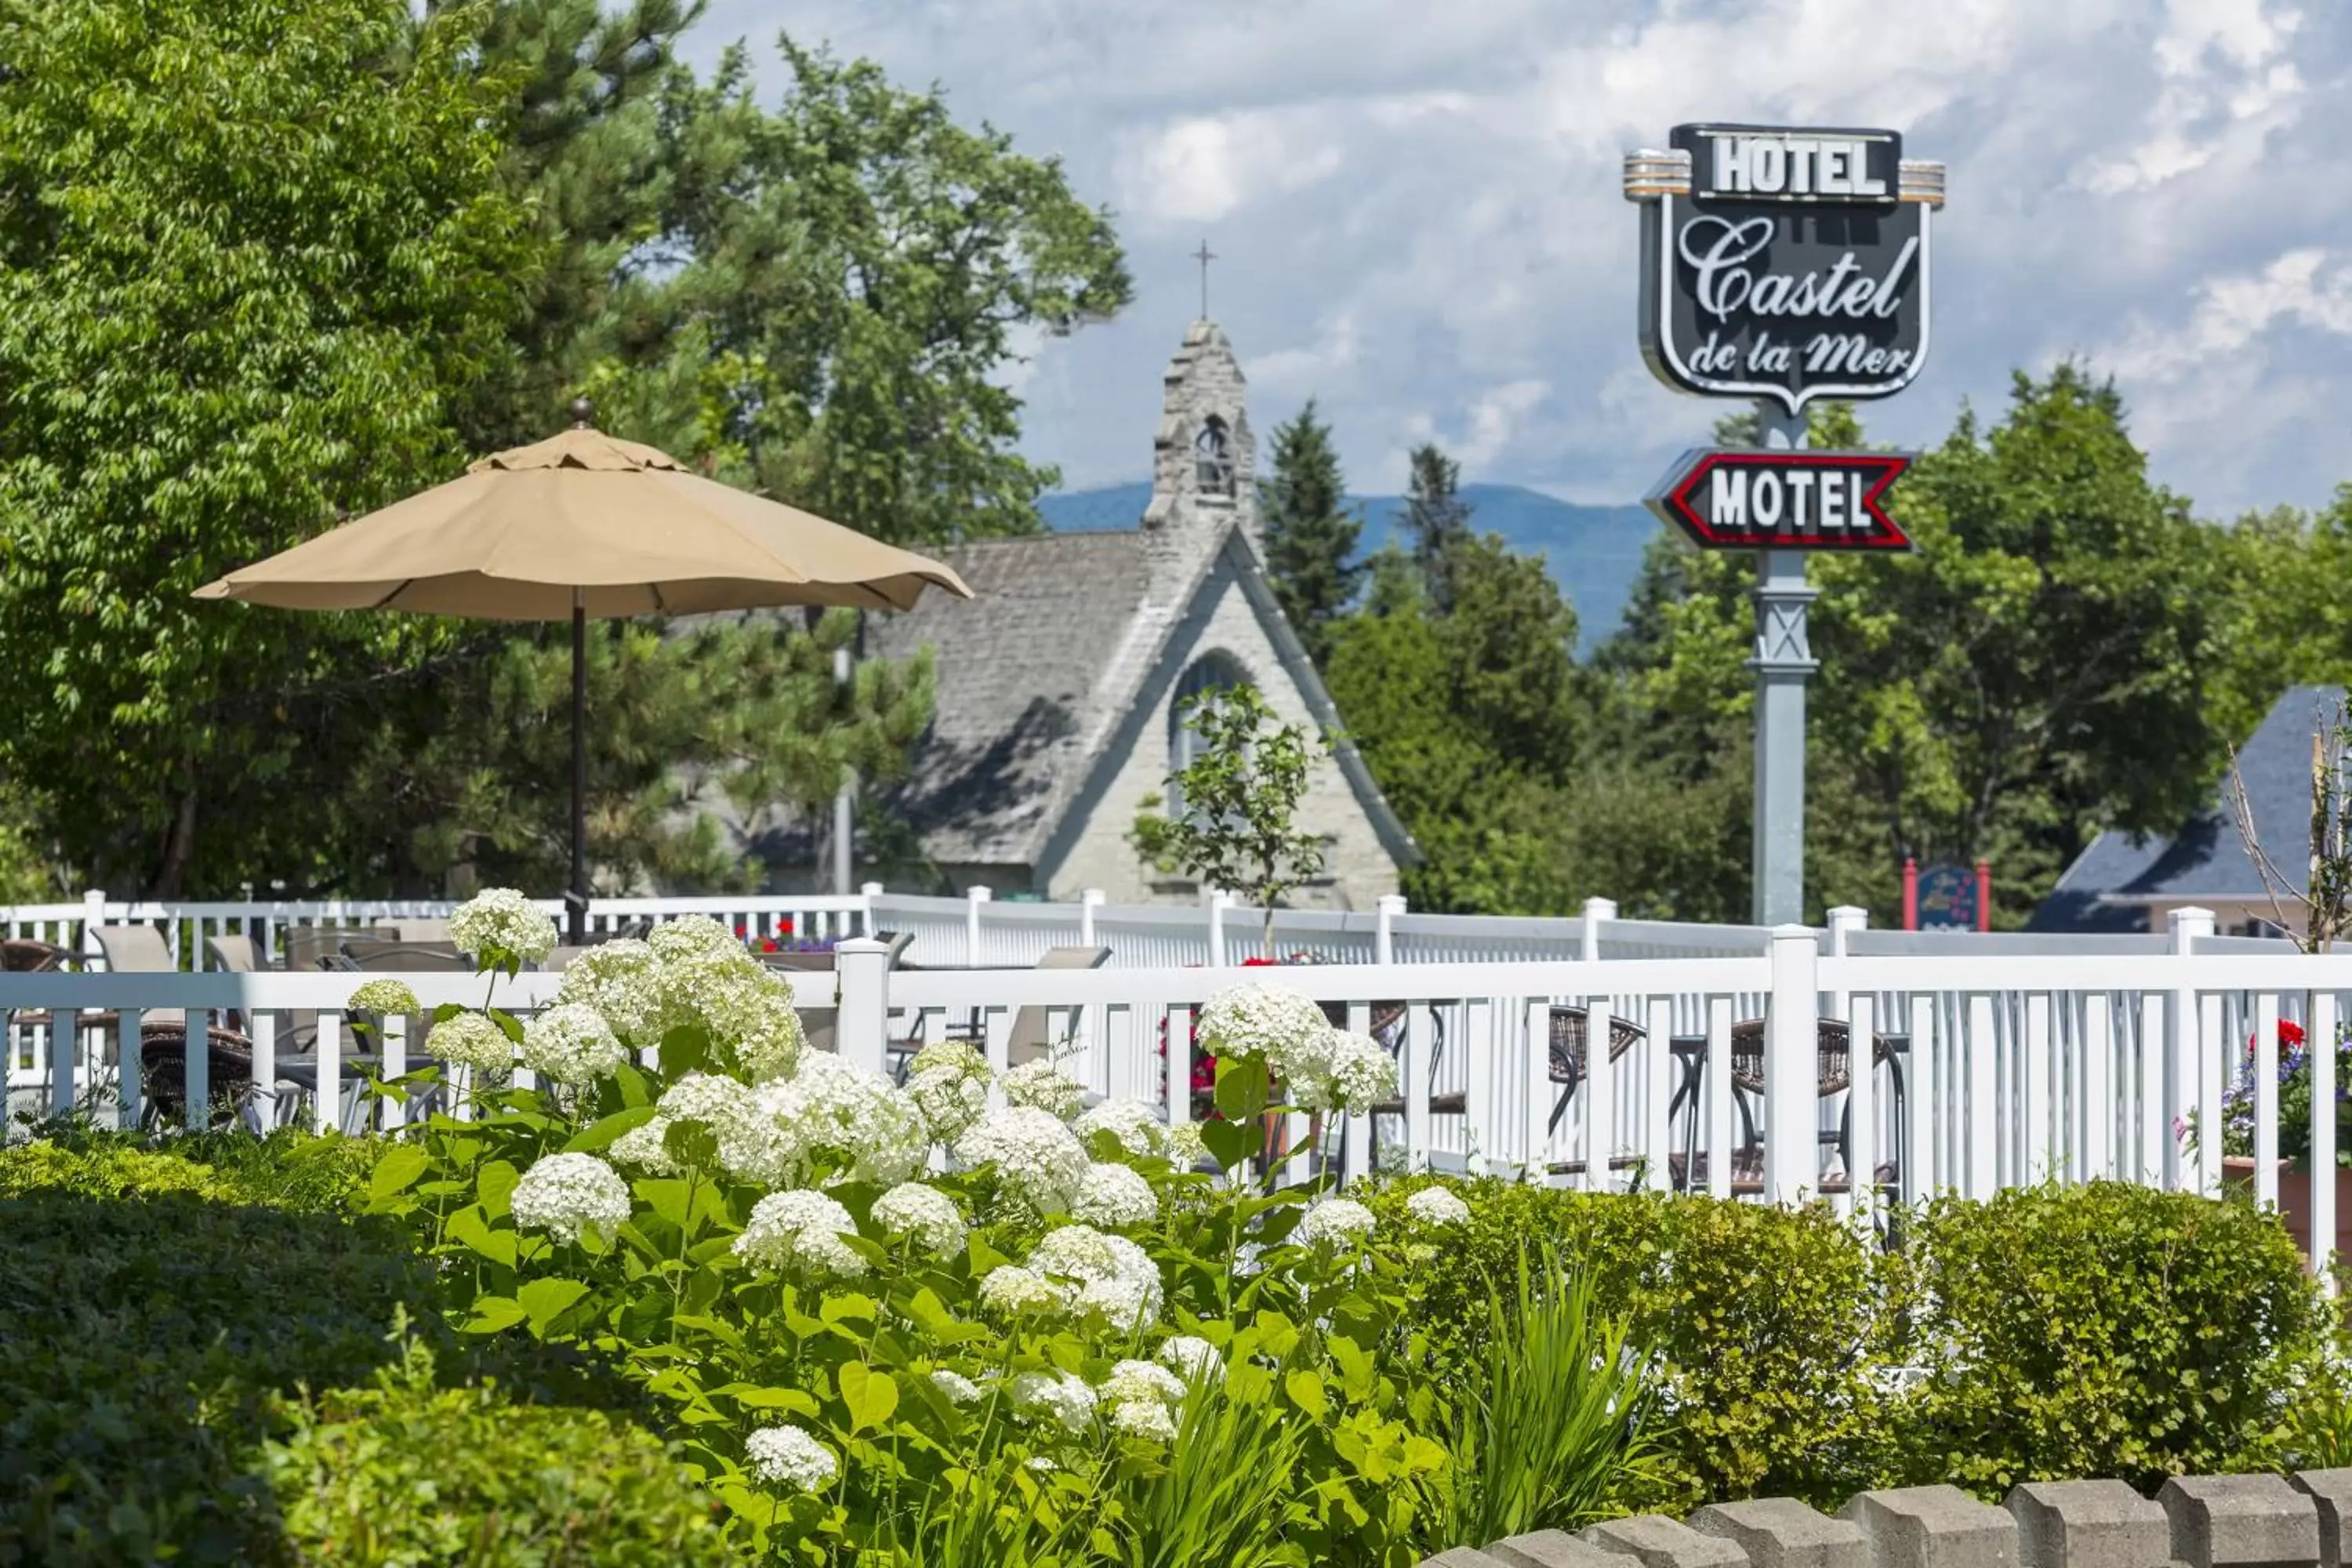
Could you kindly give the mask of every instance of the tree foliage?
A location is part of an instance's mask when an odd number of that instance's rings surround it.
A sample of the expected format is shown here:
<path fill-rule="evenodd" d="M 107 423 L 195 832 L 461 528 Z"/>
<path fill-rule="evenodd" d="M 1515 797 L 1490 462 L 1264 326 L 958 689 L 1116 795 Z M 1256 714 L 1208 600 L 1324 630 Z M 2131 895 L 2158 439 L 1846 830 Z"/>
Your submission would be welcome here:
<path fill-rule="evenodd" d="M 1149 802 L 1133 825 L 1129 839 L 1146 860 L 1163 870 L 1189 876 L 1204 888 L 1233 892 L 1265 910 L 1265 956 L 1273 957 L 1274 912 L 1286 895 L 1322 870 L 1323 843 L 1319 836 L 1295 828 L 1295 818 L 1321 743 L 1298 726 L 1281 723 L 1255 686 L 1244 684 L 1188 699 L 1180 719 L 1201 736 L 1202 751 L 1189 764 L 1169 775 L 1184 809 L 1172 818 Z"/>
<path fill-rule="evenodd" d="M 219 0 L 101 0 L 0 17 L 0 647 L 12 660 L 0 764 L 23 792 L 29 868 L 54 858 L 69 881 L 154 890 L 425 891 L 457 867 L 534 880 L 564 835 L 569 643 L 562 630 L 386 616 L 318 616 L 189 603 L 194 586 L 456 472 L 469 455 L 547 435 L 575 392 L 593 394 L 605 428 L 669 447 L 708 473 L 890 538 L 921 542 L 1034 528 L 1034 498 L 1055 478 L 1015 451 L 1020 403 L 1000 374 L 1031 339 L 1116 310 L 1130 289 L 1106 217 L 1072 195 L 1058 166 L 952 121 L 940 94 L 899 91 L 873 66 L 782 45 L 791 83 L 775 109 L 755 103 L 740 50 L 702 83 L 672 55 L 694 0 L 501 0 L 412 9 L 393 0 L 300 0 L 260 13 Z M 722 800 L 751 835 L 831 795 L 846 759 L 867 779 L 887 777 L 929 715 L 929 669 L 877 667 L 838 693 L 827 661 L 841 636 L 786 621 L 681 636 L 616 627 L 591 639 L 591 843 L 600 886 L 736 882 L 757 870 L 693 809 Z"/>
<path fill-rule="evenodd" d="M 1353 560 L 1361 531 L 1361 517 L 1346 507 L 1344 479 L 1328 426 L 1319 419 L 1311 397 L 1296 417 L 1275 427 L 1271 475 L 1261 487 L 1260 500 L 1267 568 L 1278 602 L 1312 657 L 1320 666 L 1329 652 L 1329 626 L 1354 598 L 1363 571 Z"/>

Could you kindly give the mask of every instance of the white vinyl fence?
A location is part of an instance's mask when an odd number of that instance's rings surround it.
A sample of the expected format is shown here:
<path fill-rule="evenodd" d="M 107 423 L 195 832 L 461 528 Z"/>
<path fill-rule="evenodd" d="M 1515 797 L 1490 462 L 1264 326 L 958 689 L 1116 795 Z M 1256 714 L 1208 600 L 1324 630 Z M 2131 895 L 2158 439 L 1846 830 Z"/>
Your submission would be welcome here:
<path fill-rule="evenodd" d="M 2218 1127 L 2225 1087 L 2251 1067 L 2252 1195 L 2267 1204 L 2282 1197 L 2281 1143 L 2277 1021 L 2301 1022 L 2313 1040 L 2308 1214 L 2322 1253 L 2335 1234 L 2336 1058 L 2332 1045 L 2352 981 L 2352 955 L 2305 956 L 2265 943 L 2214 937 L 2204 911 L 2187 910 L 2164 938 L 2101 940 L 2105 952 L 2021 952 L 2019 941 L 1969 946 L 1853 929 L 1780 928 L 1749 952 L 1407 963 L 1400 921 L 1363 961 L 1253 973 L 1304 993 L 1395 1051 L 1402 1087 L 1395 1104 L 1324 1131 L 1341 1173 L 1422 1166 L 1791 1202 L 1825 1194 L 1843 1209 L 1949 1191 L 1980 1198 L 2010 1185 L 2105 1177 L 2218 1195 L 2225 1184 L 2220 1141 L 2184 1142 L 2178 1126 Z M 186 1051 L 181 1081 L 159 1087 L 117 1070 L 162 1009 L 184 1011 L 188 1035 L 234 1014 L 230 1061 L 255 1087 L 242 1112 L 250 1123 L 397 1124 L 406 1110 L 356 1098 L 362 1077 L 394 1078 L 425 1055 L 396 1021 L 380 1045 L 354 1040 L 341 1011 L 366 973 L 0 973 L 0 1011 L 8 1015 L 12 1101 L 139 1121 L 142 1092 L 200 1106 L 212 1100 L 207 1051 Z M 1189 1118 L 1192 1011 L 1239 973 L 1183 964 L 1088 970 L 889 968 L 882 943 L 853 939 L 837 951 L 835 972 L 794 974 L 805 1007 L 835 1006 L 835 1048 L 875 1068 L 893 1071 L 917 1042 L 963 1030 L 1005 1066 L 1016 1037 L 1057 1041 L 1070 1071 L 1096 1094 L 1145 1099 L 1174 1119 Z M 485 1000 L 526 1012 L 551 995 L 554 976 L 530 973 L 495 985 L 457 973 L 407 975 L 425 1005 Z M 1558 1009 L 1583 1008 L 1591 1042 L 1573 1086 L 1562 1083 L 1551 1045 Z M 1843 1022 L 1866 1072 L 1824 1073 L 1823 1021 Z M 1622 1053 L 1601 1047 L 1622 1019 Z"/>

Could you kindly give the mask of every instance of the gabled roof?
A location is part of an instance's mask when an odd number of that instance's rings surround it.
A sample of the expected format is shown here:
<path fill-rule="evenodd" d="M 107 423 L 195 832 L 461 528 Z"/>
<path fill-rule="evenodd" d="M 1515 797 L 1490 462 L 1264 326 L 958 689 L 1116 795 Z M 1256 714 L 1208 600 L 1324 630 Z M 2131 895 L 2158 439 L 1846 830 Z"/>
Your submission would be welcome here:
<path fill-rule="evenodd" d="M 2068 867 L 2028 929 L 2054 930 L 2113 929 L 2111 910 L 2135 910 L 2151 904 L 2267 902 L 2270 896 L 2229 807 L 2226 778 L 2213 801 L 2170 837 L 2105 831 Z M 2237 755 L 2258 838 L 2286 881 L 2300 891 L 2307 877 L 2311 790 L 2310 739 L 2346 694 L 2341 687 L 2300 686 L 2286 689 Z"/>
<path fill-rule="evenodd" d="M 1154 595 L 1154 534 L 1146 531 L 1050 535 L 976 542 L 942 552 L 975 593 L 969 602 L 930 595 L 913 611 L 869 620 L 869 649 L 881 658 L 906 658 L 928 643 L 937 655 L 937 717 L 913 755 L 909 776 L 891 792 L 893 806 L 937 864 L 1049 866 L 1058 858 L 1135 742 L 1167 674 L 1167 655 L 1206 605 L 1221 567 L 1234 575 L 1319 725 L 1337 730 L 1336 708 L 1271 593 L 1254 551 L 1237 526 L 1227 525 L 1216 548 L 1201 552 L 1175 591 Z M 1418 863 L 1419 852 L 1353 747 L 1342 742 L 1335 759 L 1385 847 L 1402 867 Z"/>

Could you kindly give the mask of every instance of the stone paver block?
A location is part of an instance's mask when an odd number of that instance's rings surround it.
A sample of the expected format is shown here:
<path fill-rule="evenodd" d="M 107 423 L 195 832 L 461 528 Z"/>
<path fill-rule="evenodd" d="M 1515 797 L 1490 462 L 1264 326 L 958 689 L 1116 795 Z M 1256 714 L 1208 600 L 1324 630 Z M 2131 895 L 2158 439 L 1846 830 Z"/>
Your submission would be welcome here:
<path fill-rule="evenodd" d="M 1732 1540 L 1695 1531 L 1683 1521 L 1662 1515 L 1643 1515 L 1605 1521 L 1587 1528 L 1582 1533 L 1583 1541 L 1604 1551 L 1631 1554 L 1645 1568 L 1748 1568 L 1747 1556 Z"/>
<path fill-rule="evenodd" d="M 2321 1561 L 2325 1568 L 2345 1568 L 2347 1548 L 2352 1545 L 2352 1468 L 2302 1472 L 2292 1478 L 2292 1483 L 2314 1500 L 2319 1528 Z"/>
<path fill-rule="evenodd" d="M 1485 1553 L 1467 1547 L 1454 1547 L 1423 1561 L 1419 1568 L 1503 1568 L 1495 1560 Z"/>
<path fill-rule="evenodd" d="M 2011 1489 L 2005 1505 L 2018 1524 L 2021 1568 L 2160 1568 L 2171 1559 L 2171 1527 L 2164 1509 L 2118 1479 L 2088 1479 L 2024 1483 Z"/>
<path fill-rule="evenodd" d="M 1601 1549 L 1559 1531 L 1540 1531 L 1507 1538 L 1484 1547 L 1485 1553 L 1507 1568 L 1641 1568 L 1635 1558 Z"/>
<path fill-rule="evenodd" d="M 2167 1481 L 2157 1498 L 2171 1522 L 2171 1556 L 2195 1568 L 2315 1568 L 2319 1559 L 2318 1517 L 2312 1497 L 2274 1474 L 2205 1478 L 2175 1477 Z"/>
<path fill-rule="evenodd" d="M 1860 1527 L 1867 1544 L 1871 1568 L 2018 1568 L 2018 1531 L 2016 1521 L 2006 1510 L 1986 1504 L 1948 1484 L 1861 1492 L 1838 1515 Z"/>
<path fill-rule="evenodd" d="M 1710 1505 L 1693 1514 L 1688 1523 L 1697 1531 L 1729 1540 L 1742 1550 L 1755 1568 L 1870 1568 L 1869 1552 L 1860 1528 L 1850 1521 L 1828 1517 L 1792 1499 L 1766 1499 Z"/>

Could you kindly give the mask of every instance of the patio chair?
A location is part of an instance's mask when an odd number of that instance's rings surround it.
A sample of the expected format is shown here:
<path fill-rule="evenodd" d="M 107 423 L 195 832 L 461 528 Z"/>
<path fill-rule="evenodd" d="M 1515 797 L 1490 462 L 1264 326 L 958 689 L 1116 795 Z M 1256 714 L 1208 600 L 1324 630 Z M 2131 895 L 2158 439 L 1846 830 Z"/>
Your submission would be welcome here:
<path fill-rule="evenodd" d="M 1015 1067 L 1045 1057 L 1052 1049 L 1051 1014 L 1072 1010 L 1037 1005 L 1024 1005 L 1015 1011 L 1008 1034 L 1007 1064 Z M 1050 947 L 1034 965 L 1037 970 L 1089 971 L 1104 966 L 1110 955 L 1110 948 L 1101 946 Z"/>
<path fill-rule="evenodd" d="M 362 939 L 345 942 L 342 952 L 352 966 L 371 973 L 475 973 L 475 963 L 449 942 L 413 942 L 387 940 Z"/>
<path fill-rule="evenodd" d="M 373 926 L 292 925 L 285 929 L 283 942 L 285 968 L 290 971 L 311 971 L 324 966 L 325 960 L 341 955 L 343 942 L 353 938 L 383 938 L 389 934 L 383 927 Z"/>
<path fill-rule="evenodd" d="M 263 968 L 255 942 L 251 937 L 238 933 L 220 933 L 205 938 L 205 950 L 214 970 L 236 973 L 251 973 Z"/>
<path fill-rule="evenodd" d="M 1370 1020 L 1370 1034 L 1394 1057 L 1402 1056 L 1410 1005 L 1400 1002 L 1372 1004 Z M 1430 1078 L 1434 1081 L 1447 1045 L 1445 1016 L 1439 1002 L 1428 1003 L 1432 1031 Z M 1430 1095 L 1428 1108 L 1431 1115 L 1459 1116 L 1466 1113 L 1466 1093 L 1461 1090 Z M 1402 1094 L 1373 1104 L 1371 1115 L 1403 1117 L 1407 1114 L 1407 1099 Z"/>
<path fill-rule="evenodd" d="M 185 1125 L 185 1067 L 188 1046 L 184 1016 L 178 1023 L 146 1022 L 142 1026 L 140 1042 L 142 1123 L 151 1126 L 166 1121 Z M 207 1083 L 213 1103 L 243 1114 L 256 1100 L 251 1042 L 240 1032 L 212 1026 L 206 1030 Z"/>
<path fill-rule="evenodd" d="M 1590 1018 L 1587 1008 L 1556 1005 L 1549 1009 L 1548 1079 L 1562 1087 L 1548 1120 L 1547 1134 L 1556 1131 L 1571 1100 L 1588 1074 Z M 1647 1030 L 1629 1020 L 1612 1016 L 1608 1020 L 1610 1039 L 1609 1060 L 1613 1066 L 1635 1046 L 1648 1039 Z M 1549 1162 L 1546 1167 L 1551 1174 L 1581 1175 L 1589 1169 L 1589 1158 Z M 1643 1163 L 1639 1154 L 1622 1153 L 1610 1155 L 1607 1167 L 1612 1172 L 1636 1170 Z"/>
<path fill-rule="evenodd" d="M 1757 1126 L 1757 1112 L 1765 1093 L 1765 1019 L 1741 1020 L 1731 1028 L 1731 1081 L 1741 1124 L 1742 1145 L 1730 1152 L 1734 1195 L 1759 1194 L 1763 1189 L 1762 1141 Z M 1851 1026 L 1843 1020 L 1823 1018 L 1818 1021 L 1816 1039 L 1816 1099 L 1824 1100 L 1846 1091 L 1852 1085 Z M 1824 1195 L 1853 1191 L 1851 1100 L 1842 1110 L 1838 1128 L 1819 1131 L 1816 1143 L 1837 1152 L 1840 1170 L 1820 1179 L 1814 1191 Z M 1891 1079 L 1893 1121 L 1902 1126 L 1906 1090 L 1899 1048 L 1901 1037 L 1873 1034 L 1873 1063 L 1888 1067 Z M 1670 1168 L 1676 1185 L 1702 1186 L 1709 1177 L 1706 1153 L 1696 1149 L 1698 1117 L 1691 1117 L 1685 1151 L 1670 1156 Z M 1880 1160 L 1872 1174 L 1874 1185 L 1883 1187 L 1900 1181 L 1899 1161 Z"/>
<path fill-rule="evenodd" d="M 54 973 L 68 968 L 75 961 L 72 952 L 58 944 L 29 938 L 0 938 L 0 969 L 16 973 Z M 16 1030 L 40 1031 L 54 1039 L 57 1021 L 54 1010 L 19 1011 L 8 1016 L 5 1023 L 8 1037 L 5 1047 L 14 1050 Z"/>

